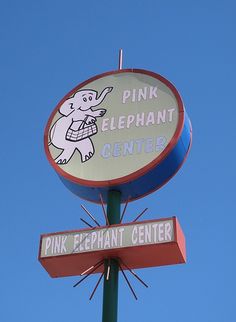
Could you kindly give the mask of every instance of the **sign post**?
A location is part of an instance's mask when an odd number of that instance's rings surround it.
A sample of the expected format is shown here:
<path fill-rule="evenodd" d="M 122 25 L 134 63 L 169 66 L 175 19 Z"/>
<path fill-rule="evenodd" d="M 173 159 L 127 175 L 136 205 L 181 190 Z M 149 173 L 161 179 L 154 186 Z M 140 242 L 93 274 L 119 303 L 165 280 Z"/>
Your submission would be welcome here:
<path fill-rule="evenodd" d="M 102 322 L 117 322 L 118 300 L 118 286 L 119 268 L 119 264 L 118 259 L 112 258 L 105 260 L 105 267 L 103 297 L 103 305 Z M 108 197 L 107 212 L 107 216 L 109 224 L 119 224 L 120 220 L 120 200 L 121 195 L 119 191 L 110 191 Z"/>
<path fill-rule="evenodd" d="M 119 266 L 118 261 L 115 259 L 106 259 L 104 264 L 106 273 L 104 276 L 103 302 L 102 322 L 117 322 L 118 300 L 118 286 Z M 107 276 L 108 274 L 109 272 L 109 276 Z"/>

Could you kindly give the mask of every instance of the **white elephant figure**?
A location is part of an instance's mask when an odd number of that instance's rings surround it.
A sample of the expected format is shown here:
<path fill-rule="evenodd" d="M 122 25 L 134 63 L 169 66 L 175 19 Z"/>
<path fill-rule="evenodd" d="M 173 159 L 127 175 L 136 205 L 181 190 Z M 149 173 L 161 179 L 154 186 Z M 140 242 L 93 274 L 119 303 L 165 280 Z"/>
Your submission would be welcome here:
<path fill-rule="evenodd" d="M 103 108 L 94 110 L 91 108 L 101 104 L 108 93 L 112 91 L 113 87 L 106 87 L 99 96 L 97 91 L 88 89 L 78 91 L 61 105 L 59 112 L 63 115 L 55 122 L 50 131 L 50 141 L 49 145 L 52 144 L 57 148 L 63 150 L 59 156 L 54 161 L 58 164 L 67 164 L 69 161 L 77 149 L 81 156 L 81 161 L 84 162 L 88 161 L 94 154 L 95 150 L 90 136 L 97 134 L 96 118 L 104 116 L 107 110 Z"/>

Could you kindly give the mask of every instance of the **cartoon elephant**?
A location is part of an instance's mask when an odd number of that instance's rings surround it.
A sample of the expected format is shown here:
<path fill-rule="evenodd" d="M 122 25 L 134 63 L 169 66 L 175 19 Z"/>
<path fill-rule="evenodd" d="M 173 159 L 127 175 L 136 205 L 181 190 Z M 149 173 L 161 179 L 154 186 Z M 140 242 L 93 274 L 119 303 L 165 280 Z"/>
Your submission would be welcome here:
<path fill-rule="evenodd" d="M 108 93 L 112 91 L 113 87 L 106 87 L 98 98 L 98 92 L 90 89 L 80 90 L 74 94 L 61 105 L 59 111 L 63 116 L 55 122 L 50 131 L 50 138 L 51 142 L 49 143 L 62 150 L 61 154 L 54 160 L 58 164 L 67 164 L 77 149 L 81 156 L 81 161 L 84 162 L 88 161 L 94 154 L 95 150 L 92 142 L 93 141 L 89 138 L 97 133 L 96 118 L 104 116 L 106 109 L 99 109 L 93 110 L 92 107 L 96 107 L 102 103 Z"/>

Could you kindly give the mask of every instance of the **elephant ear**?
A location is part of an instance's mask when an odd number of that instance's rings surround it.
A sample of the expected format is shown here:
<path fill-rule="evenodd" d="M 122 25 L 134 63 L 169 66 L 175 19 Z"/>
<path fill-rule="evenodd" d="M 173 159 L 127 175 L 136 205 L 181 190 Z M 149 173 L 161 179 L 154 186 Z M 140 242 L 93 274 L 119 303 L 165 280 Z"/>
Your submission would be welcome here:
<path fill-rule="evenodd" d="M 62 115 L 67 116 L 72 113 L 75 109 L 73 106 L 74 104 L 74 98 L 70 98 L 66 100 L 61 106 L 59 110 Z"/>

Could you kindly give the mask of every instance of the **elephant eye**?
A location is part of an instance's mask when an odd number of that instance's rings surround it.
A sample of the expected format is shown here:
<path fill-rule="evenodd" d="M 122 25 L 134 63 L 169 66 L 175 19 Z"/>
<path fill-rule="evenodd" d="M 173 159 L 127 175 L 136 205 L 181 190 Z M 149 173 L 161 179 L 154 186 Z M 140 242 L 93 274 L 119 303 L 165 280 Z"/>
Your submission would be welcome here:
<path fill-rule="evenodd" d="M 73 103 L 71 103 L 69 104 L 71 109 L 73 108 Z"/>
<path fill-rule="evenodd" d="M 92 101 L 92 96 L 89 96 L 89 100 Z"/>
<path fill-rule="evenodd" d="M 82 99 L 84 100 L 82 101 L 87 102 L 87 99 L 85 98 Z"/>

